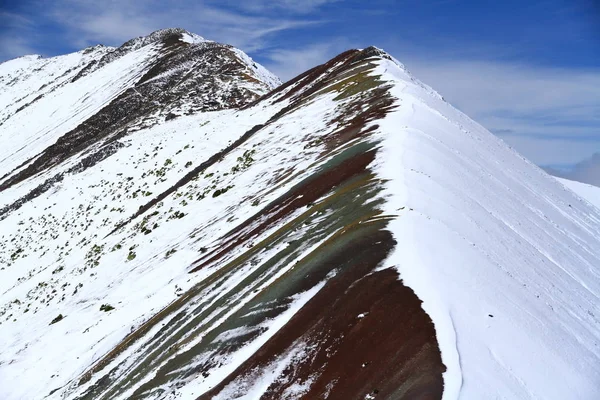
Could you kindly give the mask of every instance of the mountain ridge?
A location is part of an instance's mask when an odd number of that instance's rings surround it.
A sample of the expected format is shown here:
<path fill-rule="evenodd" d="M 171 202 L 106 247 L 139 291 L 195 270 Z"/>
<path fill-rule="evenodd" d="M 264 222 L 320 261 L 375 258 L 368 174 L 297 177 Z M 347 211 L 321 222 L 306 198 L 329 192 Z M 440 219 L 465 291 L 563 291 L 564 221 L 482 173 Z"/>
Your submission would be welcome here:
<path fill-rule="evenodd" d="M 255 71 L 254 93 L 219 108 L 204 107 L 189 96 L 138 110 L 142 125 L 125 118 L 113 124 L 107 137 L 126 128 L 127 134 L 113 136 L 114 150 L 83 168 L 74 168 L 96 149 L 73 152 L 19 178 L 5 161 L 12 153 L 0 154 L 0 206 L 13 204 L 60 173 L 62 178 L 16 208 L 3 210 L 0 252 L 0 335 L 8 347 L 0 359 L 0 394 L 6 398 L 92 399 L 135 398 L 263 399 L 362 398 L 483 398 L 496 395 L 514 398 L 594 398 L 600 381 L 599 308 L 600 213 L 449 104 L 431 88 L 414 78 L 398 60 L 374 47 L 345 52 L 277 87 L 235 50 L 217 49 L 245 68 L 231 79 L 245 85 L 244 72 Z M 141 87 L 174 70 L 192 53 L 178 53 L 193 46 L 176 43 L 176 51 L 162 53 L 161 62 L 135 67 L 130 77 Z M 92 77 L 140 51 L 142 47 L 89 73 Z M 83 145 L 94 123 L 78 128 L 84 136 L 69 136 Z M 220 94 L 200 85 L 196 92 L 209 98 Z M 137 60 L 159 54 L 147 48 Z"/>

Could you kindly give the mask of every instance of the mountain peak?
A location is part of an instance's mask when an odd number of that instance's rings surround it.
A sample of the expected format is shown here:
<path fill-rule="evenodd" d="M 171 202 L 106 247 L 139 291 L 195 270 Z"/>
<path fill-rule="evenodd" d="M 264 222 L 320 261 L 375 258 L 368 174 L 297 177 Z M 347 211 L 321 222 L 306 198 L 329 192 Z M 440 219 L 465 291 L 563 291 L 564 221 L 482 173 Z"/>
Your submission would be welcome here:
<path fill-rule="evenodd" d="M 163 28 L 155 31 L 144 37 L 148 41 L 166 41 L 176 39 L 189 43 L 198 43 L 208 41 L 201 36 L 194 33 L 188 31 L 182 28 Z"/>
<path fill-rule="evenodd" d="M 166 45 L 174 44 L 179 42 L 184 43 L 191 43 L 189 44 L 207 42 L 204 38 L 198 35 L 181 28 L 166 28 L 157 30 L 145 36 L 141 36 L 129 40 L 123 44 L 120 48 L 129 49 L 127 50 L 135 49 L 154 43 L 162 43 Z"/>
<path fill-rule="evenodd" d="M 398 65 L 401 69 L 406 71 L 404 64 L 399 61 L 390 54 L 384 50 L 378 47 L 374 46 L 370 46 L 363 49 L 359 49 L 360 53 L 360 58 L 366 59 L 367 58 L 375 58 L 387 60 L 391 61 Z"/>
<path fill-rule="evenodd" d="M 23 74 L 23 68 L 30 68 L 30 63 L 22 62 L 23 66 L 0 78 L 11 85 L 11 98 L 5 96 L 8 102 L 0 113 L 0 125 L 15 123 L 51 101 L 66 86 L 76 88 L 72 92 L 88 93 L 90 97 L 102 97 L 103 90 L 112 99 L 93 115 L 82 113 L 76 117 L 72 115 L 66 118 L 79 121 L 80 125 L 70 125 L 71 130 L 56 138 L 55 142 L 37 155 L 36 160 L 20 171 L 5 175 L 0 183 L 0 191 L 53 165 L 59 164 L 71 156 L 100 142 L 106 145 L 136 125 L 150 126 L 180 115 L 242 107 L 252 102 L 272 89 L 280 83 L 278 79 L 240 50 L 228 45 L 205 40 L 199 36 L 179 28 L 157 30 L 147 36 L 131 39 L 116 49 L 99 45 L 82 50 L 85 57 L 73 57 L 65 56 L 52 58 L 36 70 L 35 87 L 25 96 L 20 96 L 18 87 L 27 87 L 26 79 L 32 74 Z M 52 80 L 54 69 L 64 70 L 59 80 Z M 14 158 L 13 169 L 20 163 L 18 154 L 14 154 L 6 159 Z M 115 78 L 116 73 L 129 77 L 125 82 Z M 95 85 L 102 80 L 106 83 L 103 88 Z M 104 157 L 99 155 L 93 157 L 97 162 Z M 0 207 L 0 218 L 7 209 Z M 96 93 L 87 92 L 93 86 Z M 89 75 L 102 77 L 96 80 Z M 109 154 L 102 149 L 101 154 Z M 67 102 L 63 97 L 60 102 Z"/>
<path fill-rule="evenodd" d="M 378 57 L 387 59 L 391 59 L 392 58 L 387 52 L 382 49 L 375 46 L 370 46 L 366 48 L 361 50 L 361 53 L 367 57 Z"/>

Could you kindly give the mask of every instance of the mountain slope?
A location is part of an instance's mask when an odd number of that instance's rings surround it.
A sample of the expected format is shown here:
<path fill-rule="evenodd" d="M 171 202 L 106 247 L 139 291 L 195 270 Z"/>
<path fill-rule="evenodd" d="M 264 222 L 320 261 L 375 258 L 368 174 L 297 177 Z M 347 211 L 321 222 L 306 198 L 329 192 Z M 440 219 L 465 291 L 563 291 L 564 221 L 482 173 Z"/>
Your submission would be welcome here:
<path fill-rule="evenodd" d="M 173 96 L 160 97 L 155 108 L 139 104 L 108 128 L 94 121 L 61 135 L 72 144 L 58 157 L 32 161 L 26 175 L 2 163 L 3 173 L 0 268 L 1 336 L 7 346 L 0 359 L 0 394 L 5 398 L 113 399 L 118 398 L 290 398 L 596 398 L 600 380 L 599 320 L 600 213 L 448 104 L 433 90 L 412 77 L 400 63 L 376 48 L 346 51 L 259 98 L 245 95 L 214 109 L 204 107 L 223 93 L 197 83 L 206 97 L 201 102 L 184 87 Z M 175 76 L 188 58 L 187 45 L 178 45 L 162 63 L 140 65 L 136 86 L 148 82 L 143 75 Z M 268 74 L 254 66 L 253 94 L 274 84 Z M 110 143 L 114 150 L 76 169 L 97 148 Z M 106 70 L 112 61 L 75 82 Z M 25 146 L 22 154 L 46 151 Z M 213 78 L 223 82 L 220 70 Z"/>
<path fill-rule="evenodd" d="M 6 189 L 25 179 L 59 164 L 75 154 L 85 151 L 89 153 L 84 163 L 70 168 L 84 169 L 115 152 L 116 138 L 127 135 L 129 131 L 151 126 L 161 119 L 181 114 L 238 107 L 254 100 L 276 84 L 277 80 L 240 51 L 229 46 L 207 41 L 181 30 L 169 29 L 156 32 L 146 37 L 131 40 L 116 49 L 94 48 L 70 55 L 40 61 L 27 67 L 37 73 L 34 77 L 13 66 L 22 64 L 15 60 L 5 63 L 0 71 L 8 71 L 5 79 L 8 93 L 33 91 L 17 101 L 7 94 L 0 140 L 7 143 L 0 155 L 0 165 L 7 173 L 3 174 L 0 189 Z M 66 69 L 58 79 L 50 80 L 54 76 Z M 76 67 L 71 66 L 73 58 L 78 62 Z M 36 91 L 34 86 L 41 82 L 41 86 Z"/>
<path fill-rule="evenodd" d="M 556 179 L 569 189 L 591 204 L 600 209 L 600 189 L 599 187 L 584 183 L 556 177 Z"/>
<path fill-rule="evenodd" d="M 400 275 L 424 302 L 424 308 L 434 320 L 443 355 L 447 343 L 445 363 L 452 371 L 451 359 L 455 367 L 455 392 L 466 398 L 483 398 L 491 390 L 510 398 L 595 398 L 600 380 L 598 358 L 598 256 L 599 212 L 578 201 L 545 173 L 509 149 L 498 139 L 435 96 L 426 96 L 412 85 L 397 86 L 397 96 L 411 94 L 425 100 L 426 105 L 406 107 L 403 121 L 408 128 L 392 140 L 401 154 L 399 168 L 393 168 L 390 162 L 388 176 L 403 179 L 405 190 L 399 191 L 394 187 L 398 203 L 415 209 L 403 222 L 399 218 L 392 228 L 399 243 L 404 243 L 411 251 L 391 259 L 394 264 L 408 266 L 400 269 Z M 406 81 L 407 77 L 401 73 L 398 81 Z M 447 384 L 446 393 L 454 389 Z"/>

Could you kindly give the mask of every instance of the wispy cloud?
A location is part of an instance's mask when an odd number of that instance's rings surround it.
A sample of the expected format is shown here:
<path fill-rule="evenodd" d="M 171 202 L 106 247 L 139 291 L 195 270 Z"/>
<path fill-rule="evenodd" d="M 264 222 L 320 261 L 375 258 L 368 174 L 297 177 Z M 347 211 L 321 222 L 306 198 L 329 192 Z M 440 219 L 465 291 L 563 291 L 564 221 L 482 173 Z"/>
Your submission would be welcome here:
<path fill-rule="evenodd" d="M 276 49 L 267 52 L 265 56 L 266 59 L 265 66 L 277 75 L 283 80 L 288 80 L 305 71 L 328 60 L 341 52 L 351 47 L 345 39 L 337 39 L 328 42 L 311 45 L 297 49 Z"/>
<path fill-rule="evenodd" d="M 600 84 L 600 69 L 594 70 L 563 69 L 503 62 L 483 61 L 450 61 L 440 59 L 423 61 L 417 60 L 405 60 L 418 76 L 430 83 L 439 91 L 455 98 L 459 105 L 479 114 L 484 115 L 493 109 L 493 115 L 503 114 L 518 117 L 542 116 L 549 118 L 571 118 L 592 117 L 592 112 L 600 110 L 600 93 L 597 89 Z"/>
<path fill-rule="evenodd" d="M 322 23 L 318 19 L 308 18 L 305 14 L 328 2 L 323 0 L 307 1 L 301 6 L 291 1 L 256 1 L 232 3 L 236 6 L 227 6 L 227 2 L 176 0 L 168 2 L 156 0 L 110 0 L 102 2 L 86 0 L 61 0 L 50 2 L 35 0 L 36 4 L 29 7 L 37 10 L 36 18 L 42 19 L 48 24 L 53 24 L 59 28 L 63 40 L 67 42 L 73 50 L 99 43 L 110 45 L 118 45 L 133 37 L 145 35 L 155 30 L 167 27 L 181 27 L 200 34 L 206 38 L 231 44 L 247 51 L 253 51 L 274 45 L 270 42 L 276 33 Z M 23 37 L 21 50 L 36 49 L 43 54 L 43 49 L 39 48 L 39 43 L 27 42 L 28 32 L 22 27 L 15 27 L 0 35 L 0 40 L 10 36 L 11 31 L 19 31 Z M 28 19 L 24 15 L 14 14 L 6 17 L 14 24 L 20 19 Z M 11 54 L 19 51 L 16 47 Z"/>
<path fill-rule="evenodd" d="M 342 0 L 306 0 L 302 1 L 292 0 L 248 0 L 244 1 L 232 0 L 222 0 L 218 1 L 212 1 L 213 4 L 226 4 L 231 7 L 253 13 L 284 12 L 292 14 L 305 14 L 313 12 L 323 6 L 327 4 L 338 2 Z"/>
<path fill-rule="evenodd" d="M 0 61 L 6 59 L 17 57 L 22 55 L 34 53 L 34 48 L 30 45 L 30 41 L 21 33 L 25 31 L 30 31 L 34 24 L 32 20 L 20 14 L 4 11 L 0 11 Z"/>
<path fill-rule="evenodd" d="M 3 29 L 5 30 L 8 28 L 18 28 L 29 27 L 33 25 L 33 21 L 29 18 L 18 13 L 11 12 L 5 11 L 0 11 L 0 20 L 2 23 Z"/>
<path fill-rule="evenodd" d="M 0 36 L 0 63 L 4 60 L 15 58 L 23 55 L 32 54 L 36 54 L 36 49 L 32 47 L 29 41 L 19 37 L 15 36 Z"/>

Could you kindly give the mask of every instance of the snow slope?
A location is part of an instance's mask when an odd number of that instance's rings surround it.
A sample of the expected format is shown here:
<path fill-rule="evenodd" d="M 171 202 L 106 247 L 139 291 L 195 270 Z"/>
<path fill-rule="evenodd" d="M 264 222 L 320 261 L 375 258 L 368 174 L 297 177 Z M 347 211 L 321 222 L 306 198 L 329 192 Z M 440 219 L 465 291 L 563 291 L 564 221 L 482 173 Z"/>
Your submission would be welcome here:
<path fill-rule="evenodd" d="M 596 186 L 580 182 L 557 177 L 556 179 L 569 189 L 591 204 L 600 209 L 600 189 Z"/>
<path fill-rule="evenodd" d="M 84 51 L 48 59 L 40 58 L 25 67 L 29 73 L 24 73 L 22 68 L 12 70 L 2 78 L 10 84 L 11 79 L 18 79 L 14 85 L 10 85 L 10 90 L 3 90 L 0 99 L 2 105 L 0 139 L 3 144 L 0 155 L 0 166 L 6 173 L 25 161 L 35 156 L 57 140 L 63 134 L 76 127 L 138 80 L 148 67 L 148 61 L 157 55 L 153 46 L 147 46 L 112 62 L 93 75 L 88 75 L 75 82 L 69 82 L 83 67 L 93 59 L 97 59 L 106 53 L 106 48 L 93 49 L 89 54 Z M 19 108 L 33 101 L 37 96 L 43 96 L 18 112 Z M 14 60 L 1 64 L 0 67 L 11 67 Z M 31 93 L 18 101 L 14 96 Z M 1 68 L 0 72 L 4 73 L 5 68 Z M 43 85 L 50 85 L 40 90 Z"/>
<path fill-rule="evenodd" d="M 66 172 L 86 156 L 85 150 L 0 192 L 0 205 L 10 205 L 60 170 L 65 176 L 41 194 L 8 211 L 0 223 L 0 341 L 5 344 L 0 359 L 0 399 L 323 398 L 440 398 L 449 399 L 519 398 L 526 399 L 594 399 L 600 396 L 600 213 L 449 104 L 381 50 L 348 51 L 244 107 L 179 115 L 169 120 L 151 115 L 152 124 L 129 124 L 127 134 L 116 138 L 119 150 L 86 169 Z M 35 154 L 58 133 L 52 115 L 40 113 L 39 125 L 29 126 L 19 157 L 4 149 L 0 175 L 7 173 L 26 155 Z M 266 71 L 256 66 L 257 75 L 267 86 L 276 83 Z M 130 53 L 144 58 L 153 50 L 143 47 Z M 73 109 L 81 106 L 81 97 L 73 96 Z M 76 82 L 104 72 L 110 64 Z M 136 78 L 145 64 L 134 64 Z M 81 118 L 65 112 L 64 121 Z"/>
<path fill-rule="evenodd" d="M 135 103 L 135 97 L 156 96 L 149 100 L 161 105 L 169 112 L 185 112 L 189 110 L 175 100 L 163 100 L 155 93 L 153 85 L 164 94 L 173 86 L 169 78 L 176 79 L 176 86 L 186 87 L 186 79 L 212 97 L 212 109 L 228 108 L 228 104 L 217 96 L 219 92 L 231 97 L 242 90 L 249 92 L 255 98 L 277 85 L 279 80 L 238 49 L 232 50 L 232 58 L 237 57 L 245 70 L 245 75 L 214 83 L 204 75 L 200 79 L 211 84 L 212 88 L 201 86 L 194 81 L 194 69 L 205 75 L 211 72 L 211 68 L 223 68 L 222 61 L 213 55 L 203 58 L 194 54 L 189 54 L 189 60 L 177 60 L 177 54 L 200 53 L 210 53 L 210 49 L 227 49 L 228 46 L 214 43 L 180 29 L 167 29 L 154 32 L 148 36 L 130 40 L 118 48 L 96 46 L 71 54 L 45 59 L 38 56 L 26 56 L 0 64 L 0 140 L 4 144 L 0 150 L 0 167 L 3 172 L 0 181 L 6 178 L 5 172 L 14 174 L 28 165 L 46 149 L 64 135 L 105 110 L 118 99 L 122 100 L 110 113 L 126 112 L 135 115 L 135 104 L 130 110 L 127 103 Z M 126 91 L 133 91 L 133 100 L 127 100 Z M 188 53 L 176 50 L 178 42 Z M 169 107 L 161 102 L 176 102 Z M 160 112 L 154 112 L 154 118 L 160 116 Z M 220 58 L 229 61 L 228 56 L 224 55 Z M 149 80 L 148 73 L 156 75 Z M 113 115 L 101 117 L 108 120 Z M 115 123 L 115 127 L 124 127 Z M 168 72 L 161 71 L 168 67 Z M 186 107 L 193 103 L 188 101 Z"/>
<path fill-rule="evenodd" d="M 444 362 L 447 366 L 445 398 L 567 398 L 592 399 L 600 396 L 600 245 L 600 212 L 579 200 L 551 177 L 509 148 L 499 139 L 455 109 L 390 61 L 383 61 L 378 70 L 396 83 L 393 92 L 403 106 L 381 123 L 385 151 L 380 160 L 381 176 L 390 179 L 388 213 L 403 207 L 410 209 L 394 222 L 392 230 L 400 245 L 387 263 L 397 265 L 401 276 L 424 302 L 424 308 L 434 320 Z"/>

